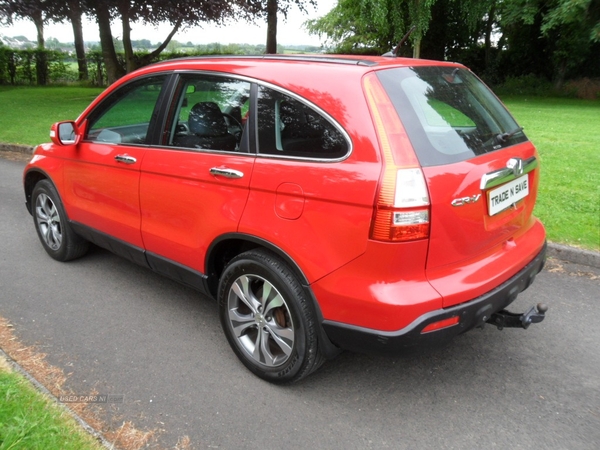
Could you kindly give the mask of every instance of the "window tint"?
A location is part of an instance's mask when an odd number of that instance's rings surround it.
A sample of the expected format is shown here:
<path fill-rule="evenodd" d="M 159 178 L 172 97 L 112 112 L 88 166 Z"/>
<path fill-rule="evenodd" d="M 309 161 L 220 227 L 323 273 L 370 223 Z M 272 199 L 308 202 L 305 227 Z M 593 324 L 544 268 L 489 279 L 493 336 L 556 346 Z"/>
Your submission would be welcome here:
<path fill-rule="evenodd" d="M 166 76 L 155 76 L 142 79 L 126 85 L 117 90 L 108 98 L 92 113 L 86 137 L 87 140 L 99 141 L 117 144 L 119 143 L 140 144 L 146 143 L 149 126 L 157 101 L 162 89 Z"/>
<path fill-rule="evenodd" d="M 275 155 L 327 159 L 333 159 L 345 156 L 349 150 L 348 142 L 335 126 L 314 109 L 287 95 L 265 87 L 259 87 L 258 108 L 258 125 L 259 153 Z"/>
<path fill-rule="evenodd" d="M 228 151 L 247 151 L 242 144 L 242 138 L 248 116 L 250 91 L 250 82 L 221 77 L 205 75 L 182 75 L 177 91 L 169 124 L 169 135 L 167 145 L 198 149 L 208 149 Z"/>
<path fill-rule="evenodd" d="M 378 77 L 389 96 L 406 129 L 408 135 L 422 165 L 429 166 L 457 162 L 527 140 L 526 137 L 512 117 L 486 86 L 467 70 L 453 67 L 417 67 L 389 69 L 377 72 Z"/>

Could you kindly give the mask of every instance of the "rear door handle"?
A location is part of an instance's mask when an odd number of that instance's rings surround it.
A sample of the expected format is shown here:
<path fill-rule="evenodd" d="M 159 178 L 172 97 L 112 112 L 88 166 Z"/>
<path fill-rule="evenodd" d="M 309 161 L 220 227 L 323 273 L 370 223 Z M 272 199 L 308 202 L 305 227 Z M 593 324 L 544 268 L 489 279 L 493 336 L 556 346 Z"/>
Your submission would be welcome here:
<path fill-rule="evenodd" d="M 244 175 L 244 173 L 240 171 L 228 168 L 221 168 L 213 167 L 215 168 L 211 168 L 209 172 L 213 175 L 217 175 L 222 176 L 228 178 L 242 178 Z"/>
<path fill-rule="evenodd" d="M 118 155 L 114 157 L 117 162 L 121 162 L 127 164 L 133 164 L 137 162 L 136 158 L 133 157 L 128 155 Z"/>

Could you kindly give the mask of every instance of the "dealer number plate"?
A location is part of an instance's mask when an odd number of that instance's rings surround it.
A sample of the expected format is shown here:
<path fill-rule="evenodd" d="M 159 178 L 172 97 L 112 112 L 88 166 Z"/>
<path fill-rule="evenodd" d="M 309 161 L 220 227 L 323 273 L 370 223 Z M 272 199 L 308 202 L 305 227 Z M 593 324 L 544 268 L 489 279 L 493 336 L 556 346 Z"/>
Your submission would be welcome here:
<path fill-rule="evenodd" d="M 526 197 L 529 193 L 528 175 L 524 175 L 514 180 L 488 192 L 488 211 L 490 216 L 497 214 Z"/>

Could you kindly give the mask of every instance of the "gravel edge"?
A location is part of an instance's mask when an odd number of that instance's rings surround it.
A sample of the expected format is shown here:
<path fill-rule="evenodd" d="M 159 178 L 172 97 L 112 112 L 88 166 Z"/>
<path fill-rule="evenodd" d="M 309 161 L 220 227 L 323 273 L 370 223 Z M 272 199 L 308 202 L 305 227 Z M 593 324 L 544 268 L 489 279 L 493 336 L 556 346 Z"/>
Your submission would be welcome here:
<path fill-rule="evenodd" d="M 63 403 L 56 397 L 42 384 L 24 369 L 0 348 L 0 358 L 5 360 L 8 366 L 15 372 L 27 379 L 36 390 L 48 398 L 62 410 L 71 417 L 89 434 L 100 443 L 99 444 L 108 449 L 114 449 L 114 446 L 104 438 L 102 434 L 91 426 L 81 417 Z"/>

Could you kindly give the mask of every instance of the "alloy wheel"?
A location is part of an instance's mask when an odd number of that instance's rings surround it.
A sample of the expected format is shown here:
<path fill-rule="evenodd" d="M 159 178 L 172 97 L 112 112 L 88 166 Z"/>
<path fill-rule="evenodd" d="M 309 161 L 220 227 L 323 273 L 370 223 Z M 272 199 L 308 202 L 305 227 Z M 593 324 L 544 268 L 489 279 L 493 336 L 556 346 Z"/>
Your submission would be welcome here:
<path fill-rule="evenodd" d="M 42 193 L 37 197 L 35 210 L 37 225 L 44 243 L 51 249 L 55 251 L 59 249 L 62 243 L 62 232 L 61 219 L 56 206 L 50 197 L 44 193 Z"/>
<path fill-rule="evenodd" d="M 229 324 L 239 345 L 253 361 L 267 367 L 272 368 L 280 366 L 287 362 L 294 348 L 295 332 L 290 312 L 285 300 L 276 288 L 267 280 L 257 275 L 242 275 L 233 282 L 229 291 L 227 302 Z"/>

